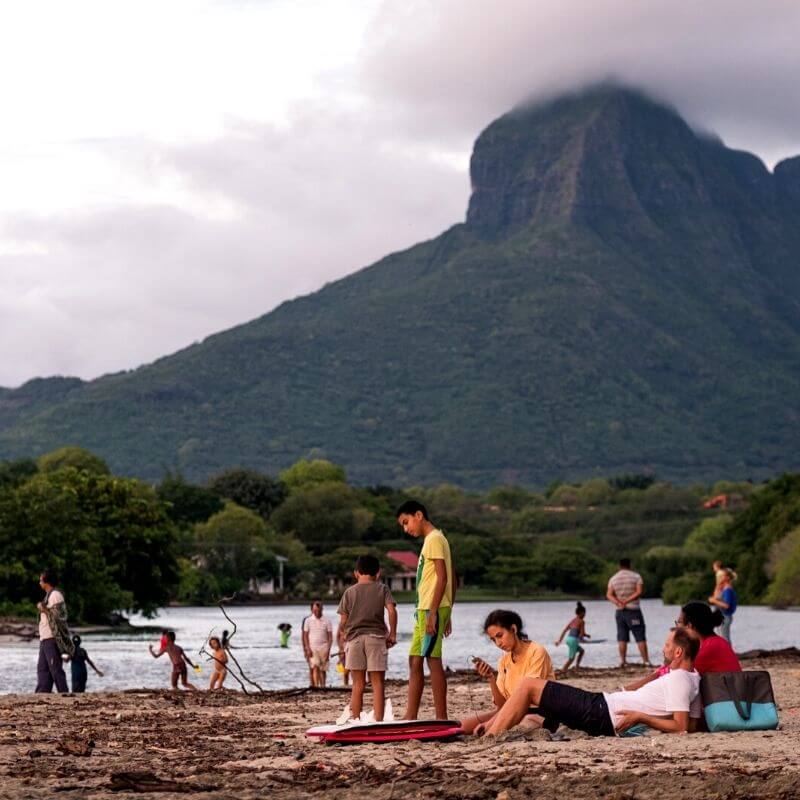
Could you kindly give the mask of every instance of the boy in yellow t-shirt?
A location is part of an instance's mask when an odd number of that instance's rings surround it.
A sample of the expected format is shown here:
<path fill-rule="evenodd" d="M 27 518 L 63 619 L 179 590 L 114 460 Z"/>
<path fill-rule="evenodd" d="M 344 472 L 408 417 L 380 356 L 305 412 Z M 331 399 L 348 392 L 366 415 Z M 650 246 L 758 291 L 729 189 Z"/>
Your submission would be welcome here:
<path fill-rule="evenodd" d="M 407 534 L 424 540 L 417 568 L 417 599 L 415 615 L 415 626 L 409 656 L 409 677 L 408 702 L 404 719 L 417 719 L 424 685 L 424 670 L 423 661 L 427 659 L 436 714 L 437 719 L 447 719 L 447 683 L 442 661 L 442 638 L 451 634 L 451 611 L 455 596 L 455 581 L 449 545 L 443 534 L 430 520 L 425 506 L 416 501 L 411 500 L 402 504 L 397 512 L 398 522 Z"/>

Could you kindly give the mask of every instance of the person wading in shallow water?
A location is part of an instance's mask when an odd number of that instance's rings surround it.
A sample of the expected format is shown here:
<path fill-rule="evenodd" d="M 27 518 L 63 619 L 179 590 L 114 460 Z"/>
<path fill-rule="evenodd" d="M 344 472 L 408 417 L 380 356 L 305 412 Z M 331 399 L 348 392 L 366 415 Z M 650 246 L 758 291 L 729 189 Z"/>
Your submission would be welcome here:
<path fill-rule="evenodd" d="M 304 619 L 302 629 L 304 653 L 310 669 L 311 685 L 315 687 L 325 687 L 327 671 L 333 639 L 333 628 L 331 620 L 323 616 L 323 605 L 321 601 L 317 600 L 311 603 L 311 614 Z"/>
<path fill-rule="evenodd" d="M 37 606 L 40 613 L 39 624 L 39 634 L 40 644 L 37 668 L 37 680 L 36 693 L 51 693 L 54 684 L 59 693 L 69 692 L 66 676 L 63 667 L 61 654 L 73 655 L 74 647 L 66 625 L 67 615 L 64 595 L 56 586 L 57 579 L 53 570 L 45 569 L 40 576 L 39 585 L 45 592 L 45 597 Z"/>

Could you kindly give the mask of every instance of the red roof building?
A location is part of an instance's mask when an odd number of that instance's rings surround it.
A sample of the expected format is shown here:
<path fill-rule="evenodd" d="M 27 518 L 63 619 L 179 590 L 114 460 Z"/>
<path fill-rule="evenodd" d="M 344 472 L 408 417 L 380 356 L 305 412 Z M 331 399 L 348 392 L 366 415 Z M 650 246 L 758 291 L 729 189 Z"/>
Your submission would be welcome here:
<path fill-rule="evenodd" d="M 393 575 L 386 575 L 384 579 L 391 591 L 413 591 L 416 587 L 416 574 L 419 555 L 412 551 L 403 551 L 394 550 L 386 552 L 386 557 L 390 559 L 400 566 L 399 570 L 395 571 Z"/>

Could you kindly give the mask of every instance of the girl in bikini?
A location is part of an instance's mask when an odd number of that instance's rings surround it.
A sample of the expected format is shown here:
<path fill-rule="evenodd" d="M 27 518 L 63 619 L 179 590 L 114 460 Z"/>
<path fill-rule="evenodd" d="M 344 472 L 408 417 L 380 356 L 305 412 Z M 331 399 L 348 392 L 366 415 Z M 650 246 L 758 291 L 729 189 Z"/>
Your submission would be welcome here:
<path fill-rule="evenodd" d="M 210 677 L 209 690 L 222 689 L 224 681 L 227 675 L 227 670 L 228 654 L 217 637 L 211 637 L 209 640 L 209 646 L 212 651 L 212 658 L 214 665 L 212 673 Z"/>

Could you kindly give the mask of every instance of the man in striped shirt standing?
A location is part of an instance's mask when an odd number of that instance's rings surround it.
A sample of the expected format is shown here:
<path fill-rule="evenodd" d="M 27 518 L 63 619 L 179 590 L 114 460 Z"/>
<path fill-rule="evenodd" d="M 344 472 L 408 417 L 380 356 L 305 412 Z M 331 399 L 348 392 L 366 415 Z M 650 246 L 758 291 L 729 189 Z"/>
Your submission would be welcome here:
<path fill-rule="evenodd" d="M 645 623 L 641 612 L 639 600 L 643 593 L 644 586 L 641 575 L 631 570 L 630 559 L 624 558 L 619 561 L 620 568 L 609 580 L 606 597 L 616 608 L 616 616 L 617 637 L 620 659 L 620 666 L 627 666 L 627 647 L 631 632 L 637 644 L 644 665 L 650 665 L 646 637 Z"/>

